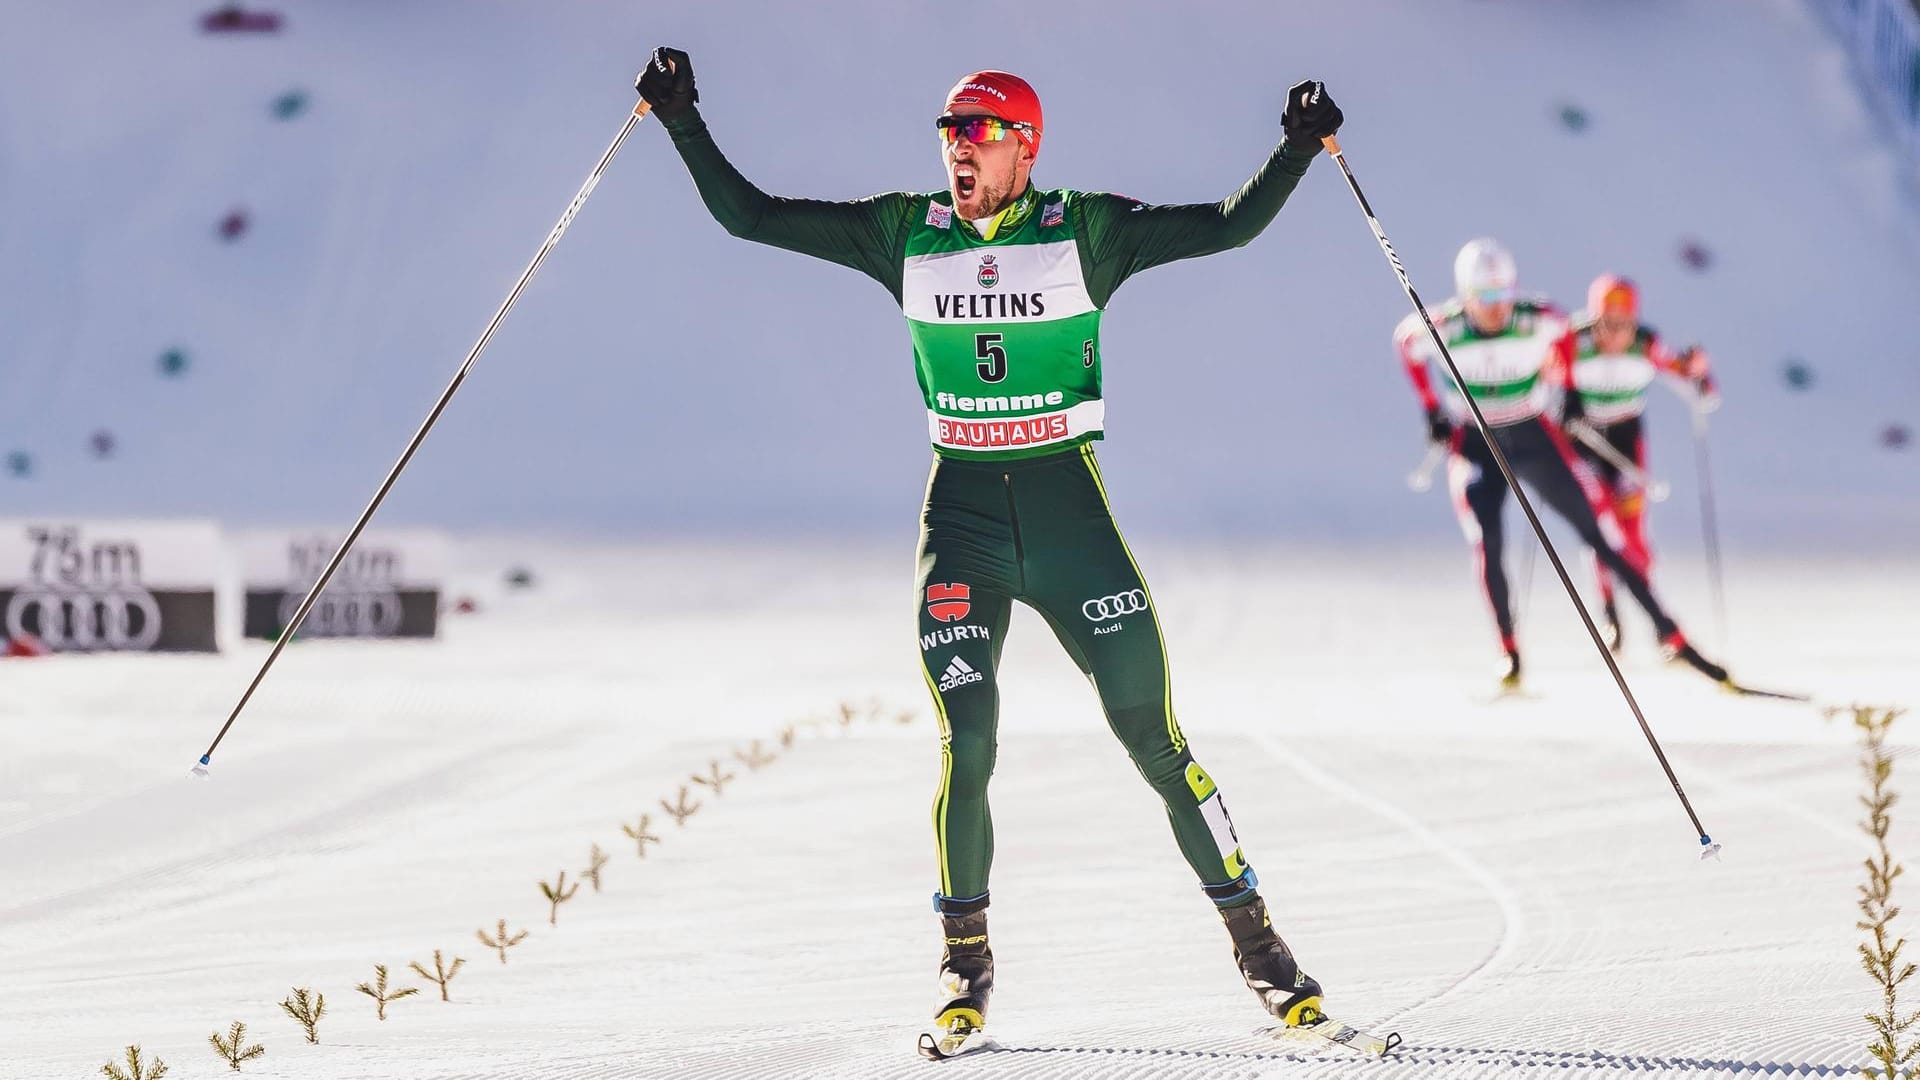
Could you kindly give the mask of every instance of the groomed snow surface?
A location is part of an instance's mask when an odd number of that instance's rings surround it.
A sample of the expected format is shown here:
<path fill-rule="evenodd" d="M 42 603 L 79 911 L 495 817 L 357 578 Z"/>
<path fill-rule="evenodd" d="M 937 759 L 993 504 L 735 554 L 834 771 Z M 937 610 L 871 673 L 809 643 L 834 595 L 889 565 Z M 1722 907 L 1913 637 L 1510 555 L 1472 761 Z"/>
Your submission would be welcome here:
<path fill-rule="evenodd" d="M 1643 623 L 1632 624 L 1625 667 L 1725 859 L 1702 864 L 1683 811 L 1540 562 L 1525 604 L 1534 698 L 1487 703 L 1495 657 L 1455 539 L 1426 550 L 1367 553 L 1136 543 L 1166 620 L 1181 718 L 1199 757 L 1220 781 L 1281 929 L 1346 1019 L 1406 1037 L 1397 1064 L 1304 1052 L 1257 1035 L 1264 1018 L 1234 972 L 1226 939 L 1174 848 L 1158 804 L 1102 724 L 1091 694 L 1037 617 L 1016 615 L 1004 663 L 992 933 L 1000 971 L 993 1020 L 1007 1051 L 936 1065 L 914 1057 L 913 1034 L 930 1013 L 937 948 L 929 819 L 937 743 L 912 645 L 909 548 L 607 547 L 492 541 L 463 547 L 468 586 L 484 603 L 431 644 L 305 643 L 291 649 L 200 782 L 186 774 L 265 651 L 261 645 L 217 658 L 105 657 L 6 662 L 0 705 L 0 1074 L 23 1080 L 88 1077 L 135 1041 L 183 1078 L 229 1075 L 205 1040 L 237 1018 L 269 1049 L 245 1074 L 266 1077 L 1141 1077 L 1750 1075 L 1805 1065 L 1830 1076 L 1866 1064 L 1864 1014 L 1877 998 L 1855 957 L 1857 751 L 1851 731 L 1810 707 L 1732 698 L 1656 660 Z M 1837 701 L 1916 701 L 1916 566 L 1744 560 L 1730 567 L 1734 671 Z M 432 989 L 391 1005 L 386 1023 L 353 988 L 383 962 L 402 986 L 437 947 L 468 959 L 444 1005 Z M 658 805 L 716 758 L 740 775 L 679 828 Z M 1657 575 L 1699 639 L 1713 638 L 1699 568 L 1675 557 Z M 578 877 L 595 842 L 611 854 L 600 893 L 585 885 L 550 928 L 537 881 Z M 319 1046 L 307 1046 L 275 1003 L 297 984 L 326 993 Z M 756 772 L 730 755 L 797 722 L 795 746 Z M 504 967 L 474 936 L 501 918 L 532 931 Z M 662 841 L 640 861 L 618 827 L 646 812 Z M 519 560 L 541 575 L 536 589 L 506 594 L 488 584 Z M 1896 807 L 1895 852 L 1913 854 L 1918 810 Z"/>

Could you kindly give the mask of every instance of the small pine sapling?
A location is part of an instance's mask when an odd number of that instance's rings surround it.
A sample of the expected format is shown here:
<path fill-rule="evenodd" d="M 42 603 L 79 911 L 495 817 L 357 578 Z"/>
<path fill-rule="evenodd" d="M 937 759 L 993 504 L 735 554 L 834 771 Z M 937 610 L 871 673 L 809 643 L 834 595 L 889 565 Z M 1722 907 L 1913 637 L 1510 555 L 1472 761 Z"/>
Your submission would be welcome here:
<path fill-rule="evenodd" d="M 716 797 L 723 794 L 724 787 L 734 779 L 736 774 L 723 771 L 722 763 L 718 760 L 711 760 L 710 765 L 710 772 L 706 775 L 695 775 L 690 778 L 697 784 L 710 788 Z"/>
<path fill-rule="evenodd" d="M 308 1044 L 317 1044 L 317 1023 L 324 1017 L 325 1003 L 324 994 L 313 993 L 309 988 L 296 987 L 292 989 L 289 997 L 280 1003 L 283 1011 L 302 1026 Z"/>
<path fill-rule="evenodd" d="M 168 1072 L 168 1066 L 156 1056 L 150 1064 L 143 1062 L 141 1049 L 138 1043 L 125 1047 L 126 1065 L 124 1069 L 117 1062 L 108 1062 L 101 1067 L 102 1074 L 110 1080 L 158 1080 Z"/>
<path fill-rule="evenodd" d="M 388 991 L 388 968 L 384 965 L 375 965 L 376 978 L 372 984 L 364 982 L 357 985 L 356 990 L 376 1000 L 378 1020 L 386 1020 L 385 1011 L 388 1003 L 418 993 L 417 988 L 408 987 Z"/>
<path fill-rule="evenodd" d="M 676 825 L 683 827 L 686 820 L 700 808 L 700 802 L 689 800 L 689 788 L 683 784 L 679 790 L 676 803 L 669 803 L 663 799 L 659 803 L 667 813 L 672 816 Z"/>
<path fill-rule="evenodd" d="M 583 878 L 591 882 L 594 893 L 600 893 L 602 884 L 601 879 L 601 873 L 609 858 L 603 850 L 595 842 L 592 846 L 590 853 L 590 864 L 582 873 Z"/>
<path fill-rule="evenodd" d="M 417 961 L 410 962 L 410 967 L 423 978 L 438 985 L 442 1002 L 449 1001 L 447 985 L 465 962 L 463 958 L 454 957 L 450 967 L 444 963 L 442 950 L 436 949 L 433 954 L 433 969 L 431 973 Z"/>
<path fill-rule="evenodd" d="M 559 874 L 555 883 L 550 884 L 544 881 L 539 882 L 540 890 L 550 903 L 550 926 L 557 926 L 557 908 L 563 903 L 572 899 L 577 892 L 578 882 L 569 887 L 566 882 L 566 873 L 563 869 Z"/>
<path fill-rule="evenodd" d="M 235 1019 L 224 1038 L 218 1030 L 210 1034 L 209 1041 L 216 1053 L 225 1060 L 233 1071 L 240 1071 L 241 1063 L 265 1055 L 265 1048 L 262 1044 L 246 1045 L 246 1031 L 244 1022 Z"/>
<path fill-rule="evenodd" d="M 490 937 L 484 928 L 476 931 L 478 939 L 484 944 L 498 952 L 500 961 L 503 965 L 507 963 L 507 949 L 517 945 L 528 936 L 530 931 L 524 930 L 510 936 L 507 927 L 507 920 L 503 918 L 498 921 L 496 935 Z"/>
<path fill-rule="evenodd" d="M 660 838 L 649 831 L 650 823 L 650 814 L 643 814 L 636 825 L 621 824 L 622 832 L 637 843 L 637 856 L 644 859 L 646 855 L 646 848 L 649 843 L 658 843 Z"/>
<path fill-rule="evenodd" d="M 754 739 L 744 751 L 737 749 L 733 752 L 734 757 L 745 765 L 752 771 L 757 771 L 776 760 L 776 756 L 763 748 L 761 739 Z"/>
<path fill-rule="evenodd" d="M 1859 826 L 1874 843 L 1873 854 L 1863 862 L 1867 882 L 1857 887 L 1860 916 L 1855 926 L 1869 937 L 1856 947 L 1864 969 L 1881 995 L 1879 1010 L 1864 1015 L 1876 1036 L 1867 1051 L 1882 1064 L 1882 1070 L 1864 1069 L 1864 1075 L 1891 1080 L 1915 1075 L 1908 1063 L 1920 1054 L 1920 1043 L 1904 1042 L 1907 1032 L 1920 1022 L 1920 1011 L 1908 1013 L 1898 996 L 1899 988 L 1920 969 L 1900 956 L 1908 940 L 1895 937 L 1890 925 L 1901 909 L 1891 901 L 1895 879 L 1904 874 L 1904 867 L 1892 859 L 1888 838 L 1891 830 L 1891 808 L 1899 801 L 1890 784 L 1896 757 L 1886 746 L 1887 732 L 1902 710 L 1858 705 L 1826 711 L 1829 718 L 1850 712 L 1861 737 L 1863 752 L 1861 764 L 1868 792 L 1858 799 L 1869 815 Z"/>

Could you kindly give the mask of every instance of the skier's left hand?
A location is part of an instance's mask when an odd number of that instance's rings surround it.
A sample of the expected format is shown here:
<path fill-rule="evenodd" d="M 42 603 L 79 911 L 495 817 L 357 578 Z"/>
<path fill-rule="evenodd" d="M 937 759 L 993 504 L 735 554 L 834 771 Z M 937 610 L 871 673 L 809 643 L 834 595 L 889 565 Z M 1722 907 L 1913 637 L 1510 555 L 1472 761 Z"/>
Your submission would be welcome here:
<path fill-rule="evenodd" d="M 1710 363 L 1708 355 L 1700 345 L 1690 345 L 1679 354 L 1676 359 L 1682 375 L 1696 383 L 1704 382 L 1708 377 L 1710 369 Z"/>
<path fill-rule="evenodd" d="M 690 60 L 685 51 L 662 45 L 655 50 L 635 81 L 635 88 L 661 121 L 677 119 L 700 100 Z"/>
<path fill-rule="evenodd" d="M 1303 80 L 1289 88 L 1281 122 L 1287 144 L 1298 150 L 1317 152 L 1322 146 L 1322 139 L 1335 134 L 1343 123 L 1343 114 L 1326 90 L 1324 84 L 1317 80 Z"/>

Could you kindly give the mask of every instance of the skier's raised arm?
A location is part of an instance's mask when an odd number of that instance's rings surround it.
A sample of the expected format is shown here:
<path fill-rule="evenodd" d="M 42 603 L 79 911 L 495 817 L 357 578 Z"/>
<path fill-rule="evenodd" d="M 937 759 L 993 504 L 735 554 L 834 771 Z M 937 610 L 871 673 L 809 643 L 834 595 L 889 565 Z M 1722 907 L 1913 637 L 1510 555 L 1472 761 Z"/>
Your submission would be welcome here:
<path fill-rule="evenodd" d="M 1326 136 L 1336 133 L 1344 117 L 1319 81 L 1303 81 L 1290 88 L 1282 118 L 1283 138 L 1252 177 L 1228 197 L 1212 203 L 1154 205 L 1109 193 L 1091 193 L 1083 197 L 1083 227 L 1092 287 L 1106 286 L 1099 301 L 1134 273 L 1169 262 L 1212 254 L 1247 244 L 1270 224 L 1303 176 Z"/>
<path fill-rule="evenodd" d="M 733 236 L 804 254 L 856 269 L 880 282 L 898 297 L 900 289 L 900 254 L 905 216 L 913 196 L 909 193 L 888 193 L 855 200 L 837 201 L 770 196 L 744 177 L 719 149 L 695 105 L 699 98 L 689 57 L 681 50 L 661 47 L 636 79 L 636 88 L 669 133 L 710 213 Z"/>

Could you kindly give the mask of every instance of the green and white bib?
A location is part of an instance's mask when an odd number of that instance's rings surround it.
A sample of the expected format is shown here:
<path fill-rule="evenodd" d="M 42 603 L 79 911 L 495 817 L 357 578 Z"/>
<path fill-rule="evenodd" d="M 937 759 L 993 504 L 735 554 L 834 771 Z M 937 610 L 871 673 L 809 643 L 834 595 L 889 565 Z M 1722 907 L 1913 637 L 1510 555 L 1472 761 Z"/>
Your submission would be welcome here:
<path fill-rule="evenodd" d="M 1541 414 L 1550 405 L 1556 348 L 1570 327 L 1565 316 L 1544 302 L 1523 297 L 1515 303 L 1512 322 L 1498 335 L 1483 335 L 1473 328 L 1458 300 L 1448 301 L 1430 311 L 1469 392 L 1490 425 L 1499 426 L 1520 422 Z M 1464 419 L 1468 413 L 1416 313 L 1403 320 L 1395 332 L 1409 355 L 1429 362 L 1455 419 Z"/>
<path fill-rule="evenodd" d="M 1647 391 L 1658 372 L 1652 354 L 1655 335 L 1645 326 L 1638 328 L 1633 341 L 1623 353 L 1609 353 L 1600 351 L 1592 323 L 1584 323 L 1576 328 L 1572 383 L 1579 395 L 1586 418 L 1595 424 L 1608 425 L 1641 414 L 1645 408 Z"/>
<path fill-rule="evenodd" d="M 1104 417 L 1099 356 L 1100 313 L 1087 289 L 1074 228 L 1074 192 L 1031 190 L 1002 215 L 990 241 L 956 215 L 946 192 L 917 200 L 905 249 L 901 299 L 913 343 L 917 375 L 928 409 L 930 440 L 939 455 L 963 458 L 1005 459 L 1050 453 L 1101 437 Z"/>

